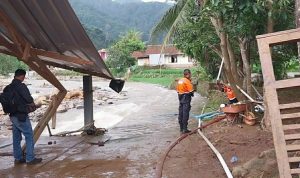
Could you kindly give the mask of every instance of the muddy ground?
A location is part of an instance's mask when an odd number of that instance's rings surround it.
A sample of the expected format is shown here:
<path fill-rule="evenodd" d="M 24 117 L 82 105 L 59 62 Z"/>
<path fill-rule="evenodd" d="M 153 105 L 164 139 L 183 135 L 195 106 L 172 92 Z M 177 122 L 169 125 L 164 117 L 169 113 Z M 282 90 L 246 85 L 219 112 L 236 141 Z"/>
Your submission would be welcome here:
<path fill-rule="evenodd" d="M 114 177 L 118 178 L 129 177 L 153 177 L 155 173 L 155 166 L 160 156 L 170 144 L 173 141 L 180 136 L 177 121 L 177 110 L 178 104 L 176 92 L 155 85 L 138 83 L 127 83 L 124 89 L 127 93 L 128 99 L 124 100 L 115 101 L 113 105 L 102 105 L 94 108 L 95 112 L 99 112 L 95 120 L 104 120 L 108 122 L 112 121 L 115 124 L 109 126 L 108 131 L 105 136 L 93 138 L 79 136 L 57 137 L 48 137 L 46 132 L 36 145 L 36 153 L 38 157 L 44 158 L 43 164 L 33 166 L 14 166 L 11 154 L 12 148 L 8 146 L 0 149 L 0 177 Z M 261 152 L 273 147 L 271 134 L 260 130 L 258 126 L 248 126 L 228 125 L 225 121 L 210 128 L 205 129 L 205 133 L 221 153 L 231 169 L 234 166 L 242 164 L 256 156 Z M 198 135 L 194 134 L 183 141 L 172 150 L 166 161 L 163 176 L 173 178 L 186 177 L 190 178 L 197 177 L 211 178 L 220 177 L 225 177 L 224 171 L 217 159 L 207 145 Z M 64 114 L 58 115 L 58 120 L 68 120 L 63 122 L 64 128 L 75 129 L 72 123 L 72 119 L 76 120 L 76 124 L 80 125 L 82 123 L 77 123 L 79 112 L 78 110 L 72 110 L 72 114 Z M 193 100 L 191 113 L 198 114 L 201 112 L 201 107 L 206 100 L 197 94 Z M 102 141 L 108 139 L 104 146 L 91 145 L 89 141 L 90 139 Z M 9 134 L 5 137 L 0 139 L 0 145 L 10 144 L 11 139 Z M 195 128 L 197 125 L 197 121 L 191 117 L 190 122 L 190 128 Z M 95 82 L 94 85 L 100 87 L 107 86 L 108 82 Z M 229 161 L 234 154 L 238 157 L 238 161 L 233 164 Z M 71 86 L 75 88 L 81 85 L 81 81 L 75 81 Z M 98 122 L 98 127 L 101 127 L 101 122 Z M 47 145 L 50 140 L 53 144 Z"/>

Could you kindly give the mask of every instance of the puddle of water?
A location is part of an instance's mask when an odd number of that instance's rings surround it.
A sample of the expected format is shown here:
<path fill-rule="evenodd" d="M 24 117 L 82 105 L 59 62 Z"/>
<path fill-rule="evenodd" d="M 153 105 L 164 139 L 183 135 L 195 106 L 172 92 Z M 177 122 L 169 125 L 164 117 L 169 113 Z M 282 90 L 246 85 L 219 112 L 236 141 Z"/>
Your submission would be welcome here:
<path fill-rule="evenodd" d="M 111 128 L 120 122 L 127 116 L 131 114 L 140 110 L 141 106 L 139 106 L 133 103 L 122 103 L 124 104 L 105 106 L 106 107 L 95 108 L 94 114 L 95 126 L 99 128 L 104 128 L 108 129 Z M 71 131 L 79 129 L 83 127 L 84 123 L 84 117 L 83 110 L 71 109 L 66 113 L 62 113 L 57 115 L 57 125 L 56 129 L 53 129 L 52 132 L 54 134 L 66 131 Z M 49 132 L 45 129 L 42 135 L 47 136 Z"/>

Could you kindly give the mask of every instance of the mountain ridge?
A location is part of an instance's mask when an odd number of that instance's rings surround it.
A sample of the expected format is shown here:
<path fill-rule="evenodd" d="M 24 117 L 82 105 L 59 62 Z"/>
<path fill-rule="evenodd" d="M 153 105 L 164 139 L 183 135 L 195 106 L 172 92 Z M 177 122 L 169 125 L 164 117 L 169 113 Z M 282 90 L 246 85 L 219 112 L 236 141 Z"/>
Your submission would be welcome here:
<path fill-rule="evenodd" d="M 109 0 L 69 0 L 70 3 L 79 19 L 85 28 L 94 44 L 95 44 L 96 48 L 105 48 L 107 47 L 119 38 L 119 36 L 125 33 L 129 30 L 134 29 L 138 31 L 142 32 L 142 40 L 147 41 L 150 35 L 150 31 L 163 15 L 171 6 L 170 4 L 158 2 L 145 2 L 138 0 L 131 0 L 125 3 L 123 2 L 127 0 L 119 0 L 115 1 Z M 100 29 L 103 33 L 101 36 L 101 40 L 105 42 L 94 41 L 96 40 L 100 40 L 100 37 L 97 37 L 97 33 Z"/>

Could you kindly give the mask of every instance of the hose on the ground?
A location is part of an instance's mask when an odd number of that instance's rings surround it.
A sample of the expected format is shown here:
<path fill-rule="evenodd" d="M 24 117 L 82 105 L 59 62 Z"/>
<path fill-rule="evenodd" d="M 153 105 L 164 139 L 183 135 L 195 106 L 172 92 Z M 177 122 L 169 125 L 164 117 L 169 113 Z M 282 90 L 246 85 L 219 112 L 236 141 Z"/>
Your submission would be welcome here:
<path fill-rule="evenodd" d="M 198 131 L 199 135 L 201 136 L 212 150 L 215 154 L 219 160 L 227 176 L 227 178 L 233 178 L 233 177 L 225 161 L 222 156 L 219 152 L 213 145 L 205 136 L 199 129 Z M 201 125 L 201 119 L 199 119 L 198 122 L 198 127 L 202 126 Z"/>
<path fill-rule="evenodd" d="M 172 143 L 161 157 L 158 162 L 156 166 L 156 170 L 155 175 L 156 178 L 161 178 L 162 176 L 163 167 L 166 159 L 170 151 L 181 141 L 187 137 L 195 133 L 200 129 L 201 129 L 205 128 L 209 126 L 226 118 L 225 115 L 223 116 L 219 116 L 215 119 L 209 122 L 204 125 L 201 126 L 187 134 L 185 134 L 179 137 L 176 141 Z"/>

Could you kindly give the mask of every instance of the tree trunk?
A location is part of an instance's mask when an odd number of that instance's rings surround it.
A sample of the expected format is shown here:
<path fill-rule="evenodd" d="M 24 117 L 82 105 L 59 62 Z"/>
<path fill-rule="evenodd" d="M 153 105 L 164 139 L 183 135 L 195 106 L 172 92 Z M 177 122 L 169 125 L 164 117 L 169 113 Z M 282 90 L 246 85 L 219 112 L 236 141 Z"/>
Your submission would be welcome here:
<path fill-rule="evenodd" d="M 272 15 L 273 4 L 273 0 L 268 0 L 267 3 L 268 12 L 267 27 L 267 33 L 273 33 L 274 31 L 274 21 L 272 16 L 273 14 Z"/>
<path fill-rule="evenodd" d="M 227 47 L 230 60 L 231 67 L 231 71 L 233 75 L 235 81 L 238 86 L 241 86 L 241 81 L 239 77 L 238 70 L 237 70 L 238 68 L 234 52 L 231 45 L 229 40 L 228 39 L 228 35 L 227 37 L 227 41 L 226 39 L 227 45 Z"/>
<path fill-rule="evenodd" d="M 295 0 L 295 22 L 296 28 L 299 28 L 300 26 L 300 0 Z M 298 50 L 298 58 L 300 64 L 300 42 L 297 42 Z"/>
<path fill-rule="evenodd" d="M 243 70 L 245 75 L 244 80 L 245 78 L 246 88 L 246 92 L 251 96 L 252 96 L 251 73 L 251 69 L 247 53 L 247 39 L 245 38 L 243 39 L 239 39 L 239 45 L 241 53 L 241 57 L 243 62 Z"/>
<path fill-rule="evenodd" d="M 228 42 L 228 37 L 226 33 L 224 32 L 223 27 L 223 22 L 221 18 L 222 17 L 215 17 L 217 18 L 211 17 L 211 21 L 214 27 L 216 32 L 220 39 L 220 45 L 222 56 L 224 59 L 224 67 L 227 79 L 233 89 L 235 93 L 237 98 L 240 100 L 244 99 L 243 98 L 240 91 L 237 89 L 236 84 L 239 84 L 239 80 L 236 80 L 237 76 L 238 76 L 237 69 L 236 61 L 232 60 L 236 58 L 234 58 L 233 50 L 231 48 L 230 43 L 229 45 Z M 232 72 L 232 68 L 234 70 L 236 70 L 236 72 Z M 235 64 L 231 64 L 231 60 L 233 63 Z M 228 44 L 229 46 L 229 48 L 228 49 Z M 230 52 L 231 54 L 228 53 Z"/>

